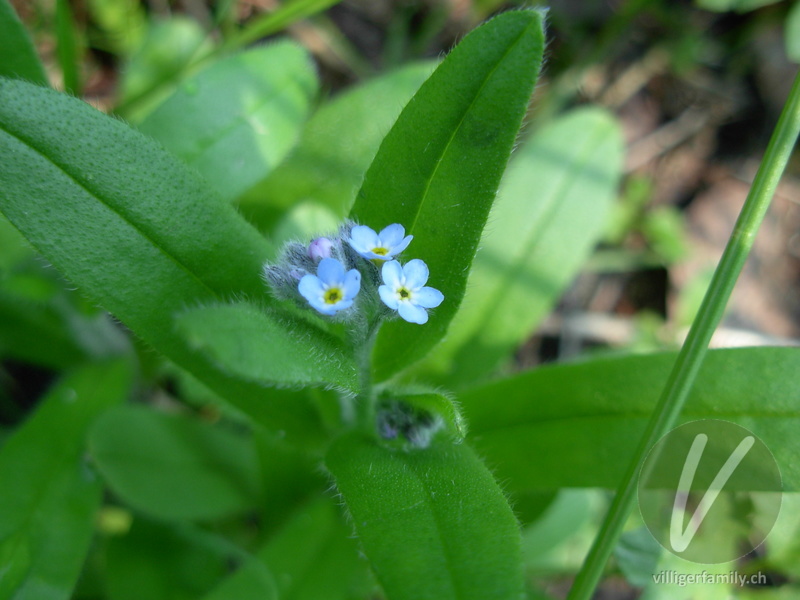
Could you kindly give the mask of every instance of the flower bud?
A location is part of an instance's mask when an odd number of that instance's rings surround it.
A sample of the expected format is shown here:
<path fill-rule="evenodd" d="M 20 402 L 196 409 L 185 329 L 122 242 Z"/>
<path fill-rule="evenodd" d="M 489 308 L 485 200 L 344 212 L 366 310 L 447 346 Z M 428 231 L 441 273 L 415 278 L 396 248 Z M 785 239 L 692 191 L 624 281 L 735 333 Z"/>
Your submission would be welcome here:
<path fill-rule="evenodd" d="M 333 242 L 329 239 L 325 237 L 320 237 L 313 240 L 308 247 L 308 256 L 313 260 L 318 262 L 324 258 L 331 258 L 332 254 Z"/>

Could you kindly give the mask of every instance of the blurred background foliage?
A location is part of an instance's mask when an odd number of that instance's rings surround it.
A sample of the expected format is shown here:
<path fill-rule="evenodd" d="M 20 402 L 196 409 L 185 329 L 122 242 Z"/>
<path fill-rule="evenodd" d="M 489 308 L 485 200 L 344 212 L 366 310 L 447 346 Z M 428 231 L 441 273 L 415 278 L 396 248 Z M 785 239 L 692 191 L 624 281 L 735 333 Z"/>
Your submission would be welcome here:
<path fill-rule="evenodd" d="M 594 353 L 676 348 L 693 317 L 747 190 L 800 60 L 800 0 L 554 0 L 549 3 L 548 50 L 543 77 L 529 110 L 525 135 L 534 134 L 569 109 L 588 104 L 606 108 L 620 123 L 627 147 L 623 183 L 604 232 L 584 271 L 516 354 L 519 369 Z M 187 406 L 205 422 L 225 420 L 227 429 L 207 431 L 199 423 L 119 407 L 105 414 L 88 441 L 107 478 L 131 507 L 145 506 L 145 516 L 135 516 L 111 495 L 97 522 L 102 535 L 94 545 L 75 598 L 243 598 L 216 585 L 232 559 L 252 567 L 236 572 L 256 583 L 263 574 L 228 545 L 230 538 L 273 559 L 282 598 L 364 597 L 374 587 L 331 504 L 306 500 L 327 485 L 309 458 L 283 446 L 280 439 L 262 433 L 241 437 L 242 421 L 193 378 L 130 339 L 111 318 L 88 302 L 35 254 L 3 218 L 0 227 L 0 445 L 14 426 L 22 422 L 58 375 L 88 359 L 135 353 L 142 372 L 136 398 L 177 413 Z M 51 84 L 141 128 L 201 170 L 213 167 L 169 117 L 192 101 L 194 82 L 216 77 L 213 66 L 229 61 L 221 80 L 237 69 L 255 69 L 234 55 L 239 49 L 291 37 L 314 57 L 313 67 L 287 45 L 281 59 L 286 73 L 254 82 L 254 95 L 275 86 L 297 86 L 297 108 L 277 153 L 268 159 L 269 179 L 258 173 L 218 174 L 219 190 L 276 244 L 302 233 L 329 229 L 347 210 L 340 199 L 352 191 L 386 129 L 364 127 L 362 141 L 352 148 L 337 148 L 337 130 L 351 121 L 363 128 L 363 112 L 387 127 L 438 59 L 479 22 L 498 12 L 533 3 L 482 0 L 10 0 L 30 33 Z M 795 154 L 713 345 L 796 345 L 800 330 L 800 162 Z M 542 597 L 562 597 L 597 527 L 607 495 L 599 490 L 566 490 L 554 495 L 519 499 L 517 510 L 525 518 L 525 564 Z M 769 572 L 768 586 L 757 588 L 650 586 L 642 598 L 790 599 L 800 595 L 800 506 L 789 494 L 768 552 L 755 551 L 742 568 Z M 174 499 L 159 496 L 170 482 L 157 480 L 126 497 L 127 478 L 146 477 L 149 453 L 159 454 L 158 439 L 167 431 L 180 431 L 179 439 L 200 439 L 226 473 L 206 480 L 205 502 L 180 501 L 181 514 L 175 515 Z M 598 598 L 636 598 L 658 559 L 633 526 L 618 550 L 614 570 Z M 303 565 L 280 560 L 313 547 L 319 568 L 339 573 L 342 590 L 309 589 Z M 141 446 L 132 464 L 119 464 L 113 432 L 125 429 Z M 204 472 L 203 457 L 177 446 L 166 450 L 185 470 Z M 259 527 L 244 527 L 228 513 L 254 509 Z M 217 519 L 210 526 L 164 524 L 169 519 Z M 229 107 L 210 104 L 209 122 L 223 117 Z M 273 468 L 254 476 L 256 462 L 267 455 Z M 308 503 L 302 517 L 292 517 L 292 509 L 303 499 Z M 349 93 L 357 100 L 339 108 L 334 99 Z M 702 567 L 682 562 L 671 566 L 687 573 Z M 317 391 L 319 407 L 331 407 L 324 391 Z M 323 205 L 302 202 L 314 190 Z M 275 200 L 266 208 L 260 200 L 265 194 Z M 290 133 L 306 121 L 299 138 Z M 259 547 L 270 531 L 280 533 Z"/>

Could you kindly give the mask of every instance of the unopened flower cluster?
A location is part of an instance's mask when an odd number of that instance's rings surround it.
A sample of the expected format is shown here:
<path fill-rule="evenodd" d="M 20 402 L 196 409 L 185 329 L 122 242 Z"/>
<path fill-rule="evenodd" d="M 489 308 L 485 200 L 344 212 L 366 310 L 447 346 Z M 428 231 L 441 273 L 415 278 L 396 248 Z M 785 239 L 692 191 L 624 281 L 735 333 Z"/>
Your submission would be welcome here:
<path fill-rule="evenodd" d="M 428 310 L 439 306 L 445 297 L 440 291 L 426 285 L 429 275 L 428 267 L 421 259 L 413 259 L 403 264 L 397 258 L 411 243 L 413 235 L 406 235 L 403 225 L 392 224 L 377 232 L 367 226 L 347 222 L 335 236 L 316 238 L 307 245 L 295 242 L 287 243 L 276 265 L 266 265 L 264 272 L 265 278 L 280 297 L 292 297 L 326 316 L 346 316 L 354 305 L 361 300 L 368 303 L 378 299 L 386 307 L 409 323 L 424 324 L 428 319 Z M 362 286 L 362 277 L 367 279 Z"/>

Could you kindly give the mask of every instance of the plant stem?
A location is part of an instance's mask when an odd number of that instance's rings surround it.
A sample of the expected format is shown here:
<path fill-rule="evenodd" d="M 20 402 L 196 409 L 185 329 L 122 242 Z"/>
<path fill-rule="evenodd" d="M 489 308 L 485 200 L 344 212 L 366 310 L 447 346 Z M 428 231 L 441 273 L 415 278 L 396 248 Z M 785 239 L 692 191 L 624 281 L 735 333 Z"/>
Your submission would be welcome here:
<path fill-rule="evenodd" d="M 693 323 L 637 450 L 629 466 L 596 539 L 569 593 L 568 600 L 589 600 L 598 584 L 604 568 L 635 502 L 637 478 L 647 454 L 654 444 L 673 427 L 684 405 L 706 353 L 712 335 L 722 317 L 734 285 L 749 253 L 756 233 L 767 210 L 800 131 L 800 74 L 798 74 L 734 229 L 715 272 L 698 314 Z"/>
<path fill-rule="evenodd" d="M 356 351 L 356 359 L 359 372 L 359 392 L 354 400 L 355 404 L 356 425 L 360 428 L 368 430 L 374 426 L 374 398 L 372 382 L 372 366 L 371 359 L 373 346 L 382 321 L 380 317 L 373 319 L 366 329 L 366 333 Z"/>

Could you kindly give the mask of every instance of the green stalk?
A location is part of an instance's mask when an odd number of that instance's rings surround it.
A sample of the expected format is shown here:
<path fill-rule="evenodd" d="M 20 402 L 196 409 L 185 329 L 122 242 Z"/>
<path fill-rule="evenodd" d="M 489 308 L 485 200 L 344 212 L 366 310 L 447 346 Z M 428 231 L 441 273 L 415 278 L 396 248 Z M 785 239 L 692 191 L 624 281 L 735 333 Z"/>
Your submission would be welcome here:
<path fill-rule="evenodd" d="M 800 132 L 800 74 L 798 74 L 749 193 L 696 318 L 685 341 L 637 450 L 629 466 L 596 539 L 569 593 L 568 600 L 589 600 L 594 592 L 625 523 L 634 505 L 637 486 L 637 478 L 647 454 L 654 444 L 673 427 L 684 405 L 706 353 L 710 339 L 721 319 L 731 293 L 752 246 L 755 235 L 768 208 L 778 183 Z"/>
<path fill-rule="evenodd" d="M 275 11 L 261 16 L 255 19 L 239 32 L 234 34 L 221 45 L 218 50 L 223 53 L 236 50 L 269 35 L 279 32 L 297 21 L 310 17 L 338 3 L 342 0 L 290 0 L 285 2 Z"/>

